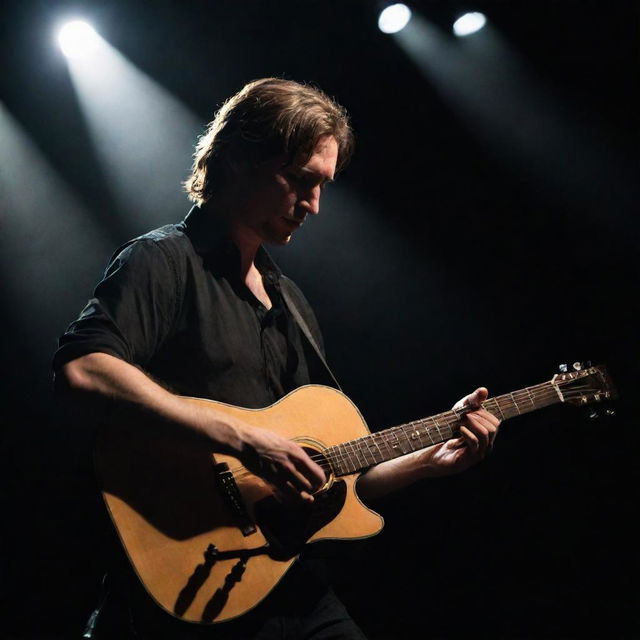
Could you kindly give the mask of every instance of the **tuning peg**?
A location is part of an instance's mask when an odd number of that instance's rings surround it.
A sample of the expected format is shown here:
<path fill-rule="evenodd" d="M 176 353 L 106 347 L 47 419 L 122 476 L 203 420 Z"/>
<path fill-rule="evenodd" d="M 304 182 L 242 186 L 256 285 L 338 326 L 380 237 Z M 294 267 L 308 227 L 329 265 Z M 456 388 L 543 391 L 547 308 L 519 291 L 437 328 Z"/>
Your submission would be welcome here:
<path fill-rule="evenodd" d="M 603 409 L 602 407 L 597 409 L 593 408 L 589 408 L 587 414 L 587 418 L 593 421 L 598 420 L 602 418 L 607 418 L 611 417 L 615 415 L 615 410 L 610 408 Z"/>
<path fill-rule="evenodd" d="M 572 366 L 575 371 L 579 371 L 583 369 L 583 366 L 581 362 L 574 362 Z"/>
<path fill-rule="evenodd" d="M 559 367 L 559 371 L 562 373 L 566 373 L 568 370 L 568 365 L 566 364 L 560 364 Z"/>

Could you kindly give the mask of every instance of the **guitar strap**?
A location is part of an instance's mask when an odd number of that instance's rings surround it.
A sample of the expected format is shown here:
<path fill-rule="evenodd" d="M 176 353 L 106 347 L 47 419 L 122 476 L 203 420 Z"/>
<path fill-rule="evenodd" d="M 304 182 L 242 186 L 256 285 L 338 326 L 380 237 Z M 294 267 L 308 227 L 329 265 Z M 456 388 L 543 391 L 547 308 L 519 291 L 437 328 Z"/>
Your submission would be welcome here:
<path fill-rule="evenodd" d="M 320 360 L 333 383 L 337 389 L 342 390 L 338 382 L 328 364 L 324 356 L 307 323 L 300 312 L 289 290 L 289 284 L 286 278 L 282 278 L 280 290 L 285 303 L 295 320 Z"/>

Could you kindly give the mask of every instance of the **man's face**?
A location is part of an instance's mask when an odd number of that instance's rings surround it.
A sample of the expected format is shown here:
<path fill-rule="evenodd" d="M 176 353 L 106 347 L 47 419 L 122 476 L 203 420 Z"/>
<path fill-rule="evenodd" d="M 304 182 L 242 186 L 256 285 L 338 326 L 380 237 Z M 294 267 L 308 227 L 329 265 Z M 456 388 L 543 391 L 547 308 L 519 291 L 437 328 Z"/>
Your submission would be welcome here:
<path fill-rule="evenodd" d="M 320 139 L 308 161 L 303 164 L 298 163 L 284 164 L 284 157 L 278 157 L 264 163 L 251 174 L 243 202 L 237 214 L 236 221 L 240 228 L 263 242 L 278 244 L 285 244 L 289 242 L 293 233 L 301 226 L 308 214 L 315 215 L 319 213 L 321 191 L 325 184 L 333 180 L 338 156 L 338 145 L 334 137 L 328 136 Z"/>

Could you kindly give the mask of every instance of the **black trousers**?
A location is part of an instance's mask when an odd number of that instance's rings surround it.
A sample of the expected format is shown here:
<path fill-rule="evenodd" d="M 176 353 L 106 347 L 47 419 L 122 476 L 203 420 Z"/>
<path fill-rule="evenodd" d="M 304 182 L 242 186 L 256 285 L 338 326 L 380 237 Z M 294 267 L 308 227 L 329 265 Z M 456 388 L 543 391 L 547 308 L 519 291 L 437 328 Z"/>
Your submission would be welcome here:
<path fill-rule="evenodd" d="M 197 625 L 183 622 L 169 615 L 153 602 L 133 574 L 112 576 L 106 583 L 107 592 L 103 606 L 96 620 L 93 632 L 89 637 L 93 640 L 339 640 L 366 640 L 365 636 L 315 567 L 314 562 L 296 562 L 274 591 L 254 609 L 237 620 L 213 625 Z"/>

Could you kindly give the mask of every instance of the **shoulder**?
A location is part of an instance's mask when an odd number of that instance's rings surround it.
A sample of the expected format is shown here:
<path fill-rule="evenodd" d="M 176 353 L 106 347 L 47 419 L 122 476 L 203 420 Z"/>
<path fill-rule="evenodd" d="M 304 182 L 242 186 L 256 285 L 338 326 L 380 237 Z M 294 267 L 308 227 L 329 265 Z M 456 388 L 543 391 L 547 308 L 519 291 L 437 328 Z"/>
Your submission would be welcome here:
<path fill-rule="evenodd" d="M 182 223 L 166 225 L 132 239 L 120 246 L 114 253 L 109 261 L 107 272 L 115 268 L 119 268 L 126 264 L 145 265 L 154 266 L 160 263 L 168 263 L 175 269 L 187 258 L 195 252 L 189 238 L 184 232 Z"/>

